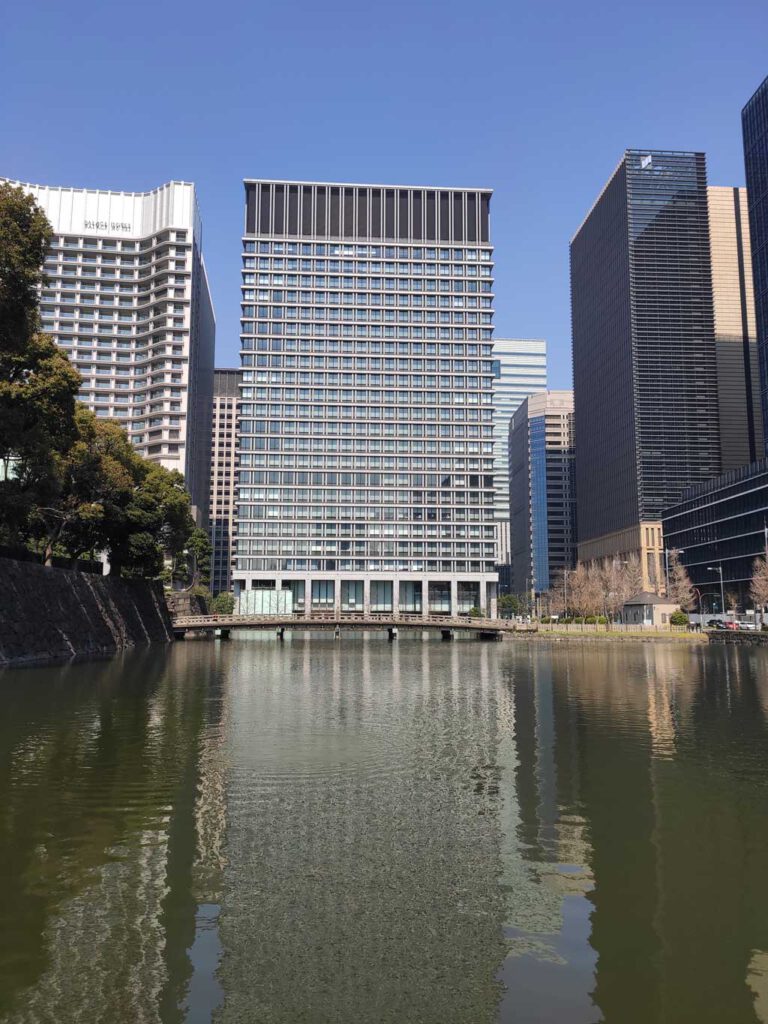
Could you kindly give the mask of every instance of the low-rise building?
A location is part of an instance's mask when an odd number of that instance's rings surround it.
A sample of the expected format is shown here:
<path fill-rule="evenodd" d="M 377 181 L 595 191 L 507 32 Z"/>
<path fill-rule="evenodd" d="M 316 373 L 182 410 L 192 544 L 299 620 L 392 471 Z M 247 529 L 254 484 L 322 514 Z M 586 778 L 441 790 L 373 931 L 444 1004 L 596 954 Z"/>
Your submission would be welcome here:
<path fill-rule="evenodd" d="M 751 465 L 734 470 L 691 488 L 684 494 L 682 500 L 664 512 L 664 533 L 669 550 L 677 548 L 693 584 L 701 592 L 705 612 L 720 613 L 724 596 L 727 610 L 730 603 L 743 610 L 752 605 L 749 592 L 755 558 L 764 554 L 766 549 L 766 526 L 768 522 L 768 460 L 761 460 Z"/>
<path fill-rule="evenodd" d="M 665 598 L 649 592 L 641 592 L 626 601 L 622 609 L 621 620 L 624 624 L 632 626 L 658 628 L 670 625 L 670 617 L 679 607 Z"/>

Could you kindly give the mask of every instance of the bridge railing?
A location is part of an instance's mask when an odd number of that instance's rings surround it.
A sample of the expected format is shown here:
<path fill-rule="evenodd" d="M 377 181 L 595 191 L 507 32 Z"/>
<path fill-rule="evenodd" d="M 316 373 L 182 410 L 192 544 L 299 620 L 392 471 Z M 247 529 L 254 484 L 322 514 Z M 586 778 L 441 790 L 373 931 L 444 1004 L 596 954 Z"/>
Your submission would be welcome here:
<path fill-rule="evenodd" d="M 250 625 L 265 627 L 269 626 L 304 629 L 310 628 L 314 625 L 323 626 L 339 625 L 360 626 L 407 626 L 427 628 L 447 628 L 477 630 L 527 631 L 525 627 L 510 620 L 463 616 L 427 615 L 404 613 L 396 615 L 389 613 L 344 613 L 340 614 L 322 611 L 309 614 L 269 615 L 254 614 L 250 615 L 212 615 L 178 616 L 172 621 L 176 629 L 246 627 Z"/>

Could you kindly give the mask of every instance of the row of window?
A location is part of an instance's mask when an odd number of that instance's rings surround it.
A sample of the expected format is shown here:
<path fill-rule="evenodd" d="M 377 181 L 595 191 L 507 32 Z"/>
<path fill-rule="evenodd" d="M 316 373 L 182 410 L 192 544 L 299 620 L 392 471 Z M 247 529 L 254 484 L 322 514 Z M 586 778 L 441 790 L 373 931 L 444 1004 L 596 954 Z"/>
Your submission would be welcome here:
<path fill-rule="evenodd" d="M 390 559 L 295 559 L 240 557 L 236 559 L 236 571 L 240 573 L 265 572 L 320 571 L 324 572 L 343 571 L 429 572 L 458 573 L 491 573 L 495 571 L 495 564 L 493 560 L 488 561 L 416 560 L 401 561 Z M 450 602 L 440 605 L 441 610 L 446 611 L 450 610 Z"/>
<path fill-rule="evenodd" d="M 488 297 L 436 295 L 377 293 L 342 291 L 302 291 L 283 289 L 255 288 L 241 288 L 243 304 L 256 300 L 260 302 L 296 304 L 300 303 L 304 306 L 324 305 L 341 306 L 366 305 L 424 308 L 493 309 L 493 299 Z M 302 307 L 302 317 L 306 313 Z"/>
<path fill-rule="evenodd" d="M 64 248 L 100 248 L 106 250 L 120 249 L 130 251 L 143 251 L 170 241 L 185 242 L 187 238 L 187 232 L 183 230 L 172 232 L 165 232 L 152 237 L 137 241 L 121 239 L 121 240 L 88 236 L 61 236 L 52 240 L 52 244 Z"/>
<path fill-rule="evenodd" d="M 243 335 L 263 335 L 257 340 L 253 337 L 242 337 L 242 349 L 266 351 L 271 348 L 269 338 L 327 335 L 333 337 L 388 339 L 400 339 L 458 341 L 491 341 L 493 336 L 492 328 L 460 328 L 404 326 L 394 327 L 344 324 L 300 323 L 293 322 L 279 323 L 254 322 L 242 321 Z M 174 319 L 174 326 L 181 325 Z"/>
<path fill-rule="evenodd" d="M 450 279 L 387 279 L 360 279 L 331 277 L 312 277 L 303 275 L 275 273 L 261 273 L 255 274 L 247 271 L 242 274 L 242 285 L 257 285 L 261 288 L 298 287 L 309 289 L 352 290 L 370 287 L 375 295 L 380 288 L 391 294 L 396 291 L 403 292 L 451 292 L 461 294 L 493 293 L 493 284 L 492 280 L 466 281 Z"/>
<path fill-rule="evenodd" d="M 342 505 L 245 505 L 238 503 L 238 520 L 297 520 L 349 522 L 375 521 L 379 522 L 394 521 L 413 523 L 441 522 L 447 523 L 472 521 L 484 523 L 493 522 L 493 506 L 443 508 L 412 508 L 408 506 L 399 507 L 394 505 L 378 506 Z"/>
<path fill-rule="evenodd" d="M 454 438 L 458 442 L 465 438 L 473 439 L 492 436 L 492 430 L 486 427 L 441 424 L 438 429 L 438 424 L 398 424 L 398 431 L 394 430 L 394 424 L 375 421 L 356 423 L 353 431 L 351 423 L 345 422 L 328 421 L 327 432 L 349 437 L 354 434 L 358 437 L 374 438 L 384 436 L 406 438 Z M 302 434 L 313 435 L 312 424 L 301 421 L 287 424 L 285 430 L 268 437 L 264 436 L 265 431 L 259 426 L 257 436 L 240 436 L 240 450 L 244 452 L 253 451 L 278 451 L 283 449 L 290 450 L 288 442 L 294 438 L 285 435 Z M 492 450 L 492 443 L 487 446 Z"/>
<path fill-rule="evenodd" d="M 492 258 L 492 249 L 444 248 L 413 246 L 387 246 L 358 244 L 354 245 L 329 243 L 258 241 L 245 239 L 243 243 L 243 252 L 250 253 L 297 256 L 347 257 L 408 260 L 415 259 L 461 261 L 473 261 L 490 262 Z"/>
<path fill-rule="evenodd" d="M 431 474 L 404 472 L 398 468 L 398 472 L 384 473 L 375 472 L 339 473 L 328 470 L 317 470 L 305 472 L 295 472 L 287 469 L 263 471 L 242 470 L 240 474 L 241 484 L 310 485 L 334 485 L 348 486 L 352 485 L 406 487 L 423 486 L 439 488 L 493 488 L 495 479 L 492 474 L 472 474 L 468 475 L 455 473 Z"/>
<path fill-rule="evenodd" d="M 175 252 L 171 250 L 157 254 L 151 258 L 133 256 L 129 255 L 115 255 L 103 253 L 96 253 L 90 254 L 86 252 L 70 253 L 49 253 L 45 261 L 46 272 L 57 273 L 56 266 L 72 264 L 87 266 L 109 266 L 132 267 L 152 266 L 156 267 L 163 261 L 171 259 L 175 261 L 175 266 L 179 266 L 180 259 L 182 270 L 186 265 L 186 253 L 182 248 Z"/>
<path fill-rule="evenodd" d="M 457 539 L 485 540 L 493 541 L 495 536 L 495 526 L 478 524 L 464 525 L 430 523 L 407 526 L 390 523 L 364 522 L 320 523 L 292 522 L 288 520 L 280 522 L 242 522 L 239 532 L 243 536 L 276 538 L 283 537 L 367 538 L 408 540 L 425 538 L 429 540 L 441 538 L 446 540 Z"/>
<path fill-rule="evenodd" d="M 418 311 L 410 312 L 404 309 L 368 310 L 357 310 L 321 307 L 302 309 L 295 307 L 256 307 L 248 305 L 242 307 L 242 316 L 246 318 L 256 316 L 265 318 L 295 320 L 348 320 L 395 323 L 458 324 L 480 325 L 492 323 L 492 314 L 442 311 Z M 243 320 L 243 325 L 249 321 Z"/>
<path fill-rule="evenodd" d="M 311 415 L 316 418 L 342 416 L 346 419 L 420 419 L 464 420 L 493 422 L 494 410 L 490 408 L 491 396 L 452 390 L 447 392 L 417 391 L 342 391 L 332 388 L 286 388 L 276 396 L 280 401 L 271 405 L 243 403 L 242 416 L 282 416 L 310 415 L 309 411 L 291 404 L 297 400 L 301 403 L 311 401 L 318 407 L 313 409 Z M 340 401 L 357 403 L 340 413 L 335 404 Z M 450 385 L 464 387 L 464 378 L 451 378 Z M 484 404 L 489 408 L 463 408 Z M 411 415 L 406 411 L 413 406 Z M 447 388 L 450 382 L 444 382 Z"/>
<path fill-rule="evenodd" d="M 344 353 L 341 366 L 347 368 L 353 365 L 347 361 L 350 353 L 360 358 L 369 353 L 374 356 L 383 354 L 405 356 L 409 354 L 416 356 L 450 356 L 468 358 L 480 356 L 488 358 L 492 355 L 492 345 L 488 344 L 452 345 L 448 343 L 394 342 L 357 342 L 317 339 L 311 340 L 303 339 L 297 340 L 290 339 L 283 342 L 272 341 L 270 345 L 271 351 L 299 352 L 316 354 L 325 352 L 332 353 Z M 252 373 L 244 372 L 241 376 L 241 381 L 246 384 L 253 379 Z M 409 369 L 411 364 L 400 360 L 397 364 L 398 369 Z M 394 368 L 386 359 L 383 365 L 384 369 Z M 488 364 L 484 363 L 483 370 L 488 373 Z M 359 362 L 357 366 L 367 365 Z M 267 363 L 256 363 L 260 366 Z M 375 362 L 371 366 L 375 369 Z"/>
<path fill-rule="evenodd" d="M 401 438 L 395 441 L 395 433 L 390 424 L 385 424 L 385 439 L 365 438 L 365 450 L 372 452 L 401 452 L 405 454 L 410 452 L 437 451 L 447 454 L 460 455 L 466 454 L 475 455 L 485 454 L 492 455 L 494 443 L 473 441 L 466 443 L 461 441 L 410 439 L 404 426 L 399 432 Z M 309 451 L 326 452 L 352 451 L 355 441 L 359 442 L 359 438 L 345 437 L 337 438 L 321 437 L 292 437 L 269 437 L 268 451 L 273 452 Z M 247 459 L 260 457 L 248 454 L 267 450 L 267 439 L 263 437 L 240 438 L 240 465 L 248 465 Z"/>
<path fill-rule="evenodd" d="M 252 468 L 269 468 L 271 472 L 278 469 L 304 468 L 327 471 L 336 469 L 417 471 L 424 470 L 435 472 L 442 471 L 441 480 L 451 473 L 471 472 L 473 476 L 483 469 L 486 475 L 493 472 L 493 459 L 424 458 L 414 454 L 417 446 L 404 441 L 402 451 L 408 458 L 363 454 L 353 455 L 315 455 L 307 454 L 274 456 L 270 455 L 242 455 L 241 466 Z M 427 442 L 428 450 L 437 452 L 437 442 Z M 418 451 L 423 454 L 425 445 L 419 442 Z M 247 482 L 256 482 L 245 476 Z"/>
<path fill-rule="evenodd" d="M 381 287 L 382 279 L 376 275 L 413 275 L 417 277 L 492 277 L 493 266 L 489 265 L 478 266 L 461 263 L 439 265 L 427 263 L 369 263 L 364 261 L 344 263 L 321 260 L 269 258 L 258 258 L 243 256 L 242 261 L 243 269 L 275 272 L 292 271 L 311 272 L 318 281 L 323 280 L 326 273 L 332 274 L 355 275 L 358 279 L 355 283 L 350 275 L 349 279 L 359 288 L 363 278 L 367 281 L 369 274 L 374 287 Z M 102 257 L 103 263 L 113 261 L 115 257 Z M 123 263 L 130 262 L 130 257 L 122 257 Z M 394 285 L 395 278 L 387 279 L 386 288 L 391 280 Z M 64 256 L 65 261 L 75 258 Z M 407 278 L 397 278 L 401 282 Z"/>
<path fill-rule="evenodd" d="M 266 555 L 288 557 L 317 555 L 343 557 L 430 557 L 459 558 L 476 557 L 494 558 L 495 544 L 445 543 L 426 544 L 422 542 L 410 543 L 395 542 L 351 541 L 324 542 L 321 547 L 310 541 L 280 542 L 239 539 L 236 544 L 236 555 Z"/>

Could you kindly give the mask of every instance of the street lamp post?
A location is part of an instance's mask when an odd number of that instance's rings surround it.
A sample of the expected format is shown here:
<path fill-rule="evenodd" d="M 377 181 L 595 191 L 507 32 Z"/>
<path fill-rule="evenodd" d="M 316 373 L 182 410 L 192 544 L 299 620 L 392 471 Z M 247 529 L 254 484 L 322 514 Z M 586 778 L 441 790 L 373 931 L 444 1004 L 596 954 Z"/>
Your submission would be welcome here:
<path fill-rule="evenodd" d="M 721 594 L 721 614 L 725 617 L 724 587 L 722 564 L 714 567 L 708 566 L 706 570 L 717 572 L 719 573 Z"/>

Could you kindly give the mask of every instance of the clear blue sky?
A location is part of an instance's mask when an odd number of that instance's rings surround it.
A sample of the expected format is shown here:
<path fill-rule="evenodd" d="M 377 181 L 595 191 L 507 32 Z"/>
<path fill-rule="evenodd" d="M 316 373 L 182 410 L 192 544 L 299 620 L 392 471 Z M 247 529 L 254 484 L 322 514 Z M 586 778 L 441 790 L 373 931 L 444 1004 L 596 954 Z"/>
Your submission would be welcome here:
<path fill-rule="evenodd" d="M 594 0 L 435 2 L 397 0 L 373 5 L 347 0 L 276 2 L 141 0 L 129 4 L 6 0 L 0 26 L 0 174 L 41 183 L 144 191 L 172 178 L 196 182 L 204 227 L 204 248 L 217 314 L 217 365 L 238 365 L 239 240 L 242 228 L 243 176 L 493 187 L 492 234 L 496 248 L 497 336 L 544 337 L 550 342 L 550 384 L 556 387 L 570 384 L 568 240 L 627 146 L 705 150 L 712 184 L 744 184 L 739 110 L 768 72 L 768 4 L 765 0 L 701 3 L 650 0 L 634 6 Z"/>

